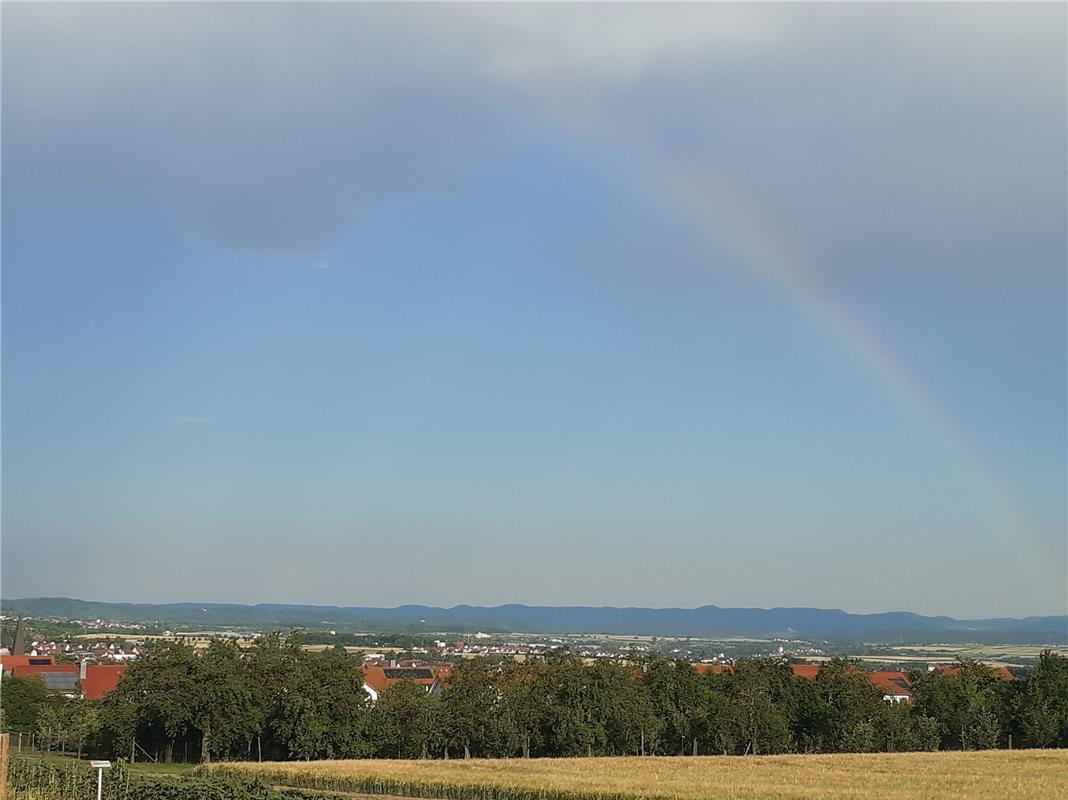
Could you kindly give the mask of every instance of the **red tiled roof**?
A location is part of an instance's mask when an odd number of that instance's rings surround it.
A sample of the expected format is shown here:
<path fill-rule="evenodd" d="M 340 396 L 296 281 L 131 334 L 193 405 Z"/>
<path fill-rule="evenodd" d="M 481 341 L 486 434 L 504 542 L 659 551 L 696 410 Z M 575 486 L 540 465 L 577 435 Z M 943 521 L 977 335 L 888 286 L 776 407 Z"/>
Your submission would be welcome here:
<path fill-rule="evenodd" d="M 906 673 L 894 670 L 878 670 L 868 673 L 872 683 L 886 694 L 911 695 L 911 684 Z M 821 668 L 821 664 L 791 664 L 790 667 L 795 677 L 815 680 Z M 691 666 L 699 673 L 713 672 L 717 673 L 728 672 L 732 670 L 731 665 L 699 663 L 695 663 Z M 994 676 L 1007 681 L 1016 680 L 1007 667 L 990 667 Z M 940 666 L 934 668 L 936 672 L 945 675 L 953 675 L 959 673 L 959 668 L 951 666 Z"/>
<path fill-rule="evenodd" d="M 30 664 L 13 666 L 12 673 L 16 676 L 20 676 L 44 673 L 49 672 L 56 673 L 71 672 L 76 674 L 79 673 L 79 665 L 75 664 L 54 664 L 38 665 Z"/>
<path fill-rule="evenodd" d="M 54 664 L 54 656 L 6 655 L 0 655 L 0 668 L 4 671 L 13 671 L 14 668 L 20 666 L 27 666 L 34 662 L 40 664 Z"/>
<path fill-rule="evenodd" d="M 900 671 L 888 670 L 879 670 L 871 672 L 866 672 L 856 669 L 856 673 L 866 674 L 873 685 L 887 695 L 911 695 L 911 687 L 906 674 Z M 796 677 L 815 680 L 822 665 L 816 664 L 792 664 L 791 669 Z"/>
<path fill-rule="evenodd" d="M 870 678 L 873 684 L 886 694 L 893 695 L 911 695 L 911 686 L 907 676 L 904 672 L 889 670 L 879 670 L 870 673 Z"/>
<path fill-rule="evenodd" d="M 1016 678 L 1007 667 L 1003 666 L 998 667 L 987 665 L 987 667 L 996 678 L 1007 681 L 1012 681 Z M 933 669 L 940 674 L 948 676 L 956 675 L 960 672 L 960 668 L 953 666 L 937 666 Z"/>
<path fill-rule="evenodd" d="M 85 664 L 86 676 L 81 681 L 84 696 L 90 699 L 100 699 L 106 693 L 115 688 L 126 668 L 126 664 Z M 18 676 L 38 675 L 44 673 L 72 673 L 76 675 L 80 675 L 81 666 L 77 664 L 58 664 L 53 663 L 44 665 L 24 664 L 14 665 L 11 669 L 13 675 Z"/>
<path fill-rule="evenodd" d="M 692 666 L 694 670 L 701 674 L 711 673 L 718 674 L 732 671 L 732 666 L 725 664 L 703 663 L 693 663 Z"/>
<path fill-rule="evenodd" d="M 86 677 L 81 681 L 84 696 L 88 699 L 99 700 L 108 692 L 112 690 L 117 686 L 122 675 L 126 668 L 126 664 L 87 664 L 86 669 Z"/>
<path fill-rule="evenodd" d="M 380 694 L 391 686 L 403 680 L 409 680 L 417 684 L 429 687 L 434 684 L 437 677 L 437 671 L 429 667 L 406 668 L 398 667 L 375 667 L 363 666 L 363 680 L 375 693 Z"/>

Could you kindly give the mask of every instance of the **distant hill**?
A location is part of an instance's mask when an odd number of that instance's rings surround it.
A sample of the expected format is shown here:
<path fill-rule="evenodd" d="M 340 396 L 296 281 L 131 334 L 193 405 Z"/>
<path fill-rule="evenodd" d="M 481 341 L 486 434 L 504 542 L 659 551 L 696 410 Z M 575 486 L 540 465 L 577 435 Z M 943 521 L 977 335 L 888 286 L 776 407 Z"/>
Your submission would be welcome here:
<path fill-rule="evenodd" d="M 228 626 L 268 627 L 340 627 L 348 629 L 461 632 L 479 629 L 489 632 L 642 634 L 664 636 L 711 636 L 792 637 L 840 640 L 935 642 L 960 641 L 1068 644 L 1068 616 L 959 620 L 944 616 L 932 617 L 905 612 L 854 614 L 836 609 L 796 608 L 724 608 L 710 605 L 692 609 L 660 608 L 507 605 L 488 607 L 462 605 L 449 608 L 413 605 L 391 608 L 266 604 L 251 605 L 204 603 L 140 604 L 95 602 L 66 598 L 20 598 L 0 601 L 3 613 L 75 619 L 97 618 L 138 622 L 157 622 L 169 626 L 206 629 Z"/>

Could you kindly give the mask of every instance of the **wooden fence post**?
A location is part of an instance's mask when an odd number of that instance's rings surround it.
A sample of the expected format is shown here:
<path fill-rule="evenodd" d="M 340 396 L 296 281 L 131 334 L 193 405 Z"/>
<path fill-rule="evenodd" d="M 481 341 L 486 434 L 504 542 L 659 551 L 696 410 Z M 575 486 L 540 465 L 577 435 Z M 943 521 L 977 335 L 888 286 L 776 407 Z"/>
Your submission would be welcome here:
<path fill-rule="evenodd" d="M 0 734 L 0 800 L 7 800 L 8 794 L 7 790 L 8 780 L 9 735 L 9 733 Z"/>

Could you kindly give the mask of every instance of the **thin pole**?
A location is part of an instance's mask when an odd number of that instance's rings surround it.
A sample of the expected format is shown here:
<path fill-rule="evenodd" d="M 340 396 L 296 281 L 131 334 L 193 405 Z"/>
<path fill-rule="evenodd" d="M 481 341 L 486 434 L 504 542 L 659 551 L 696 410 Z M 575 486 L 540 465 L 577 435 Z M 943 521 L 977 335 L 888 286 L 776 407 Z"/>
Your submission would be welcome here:
<path fill-rule="evenodd" d="M 8 761 L 9 747 L 9 733 L 0 734 L 0 800 L 7 800 L 8 795 L 7 788 Z"/>
<path fill-rule="evenodd" d="M 101 800 L 102 796 L 102 780 L 103 768 L 98 768 L 97 800 Z"/>

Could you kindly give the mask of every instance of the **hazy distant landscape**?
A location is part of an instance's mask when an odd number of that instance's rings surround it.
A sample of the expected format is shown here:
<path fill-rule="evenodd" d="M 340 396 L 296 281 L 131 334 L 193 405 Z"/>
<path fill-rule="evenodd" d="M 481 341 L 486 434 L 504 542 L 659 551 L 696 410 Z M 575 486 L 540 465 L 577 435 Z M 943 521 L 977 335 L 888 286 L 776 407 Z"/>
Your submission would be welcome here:
<path fill-rule="evenodd" d="M 458 632 L 477 629 L 489 632 L 604 634 L 687 637 L 703 636 L 780 637 L 816 637 L 837 640 L 862 640 L 921 643 L 944 642 L 975 642 L 1041 644 L 1068 644 L 1068 616 L 963 620 L 906 613 L 852 614 L 839 610 L 804 608 L 753 609 L 706 606 L 697 609 L 526 606 L 513 604 L 491 607 L 461 605 L 450 608 L 413 605 L 390 608 L 265 604 L 250 605 L 205 603 L 141 604 L 93 602 L 66 598 L 22 598 L 2 601 L 4 608 L 28 614 L 82 619 L 96 617 L 112 620 L 177 624 L 203 628 L 216 626 L 289 627 L 297 626 L 338 627 L 377 631 Z"/>

